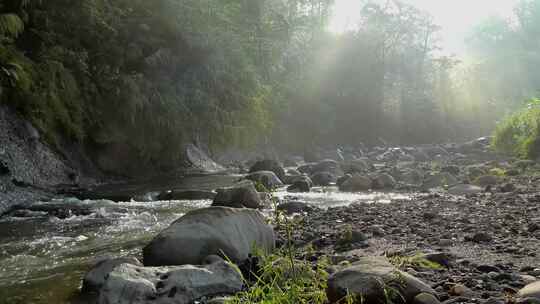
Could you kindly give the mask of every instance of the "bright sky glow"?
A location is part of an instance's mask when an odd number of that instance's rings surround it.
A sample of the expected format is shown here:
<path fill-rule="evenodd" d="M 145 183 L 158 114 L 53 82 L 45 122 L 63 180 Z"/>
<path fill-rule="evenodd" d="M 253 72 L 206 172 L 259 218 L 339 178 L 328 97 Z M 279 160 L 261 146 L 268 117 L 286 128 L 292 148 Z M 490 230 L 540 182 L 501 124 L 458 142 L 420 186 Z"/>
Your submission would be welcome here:
<path fill-rule="evenodd" d="M 441 33 L 442 45 L 446 52 L 453 53 L 461 53 L 464 38 L 469 29 L 483 19 L 492 16 L 508 17 L 512 15 L 512 11 L 514 6 L 519 0 L 403 0 L 429 13 L 434 17 L 435 23 L 442 27 Z M 342 32 L 353 27 L 357 18 L 361 5 L 359 0 L 336 0 L 336 4 L 333 17 L 331 21 L 330 28 L 333 32 Z"/>

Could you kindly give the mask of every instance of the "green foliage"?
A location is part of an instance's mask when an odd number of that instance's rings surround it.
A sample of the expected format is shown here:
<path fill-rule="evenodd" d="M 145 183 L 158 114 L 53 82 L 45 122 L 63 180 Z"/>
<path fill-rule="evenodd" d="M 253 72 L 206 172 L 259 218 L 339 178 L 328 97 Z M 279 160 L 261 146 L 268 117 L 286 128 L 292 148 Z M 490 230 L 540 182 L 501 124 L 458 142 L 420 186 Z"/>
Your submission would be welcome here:
<path fill-rule="evenodd" d="M 436 270 L 444 268 L 440 264 L 430 261 L 425 258 L 423 254 L 419 253 L 413 255 L 408 255 L 404 256 L 400 255 L 395 255 L 388 258 L 391 264 L 400 269 L 404 269 L 410 267 L 422 269 L 434 269 Z"/>
<path fill-rule="evenodd" d="M 504 153 L 509 153 L 524 158 L 535 158 L 540 156 L 540 99 L 532 99 L 528 101 L 527 106 L 509 116 L 499 123 L 495 130 L 493 143 L 492 144 L 495 150 Z"/>
<path fill-rule="evenodd" d="M 16 37 L 22 33 L 24 29 L 24 24 L 18 15 L 11 13 L 7 14 L 0 14 L 0 37 Z"/>
<path fill-rule="evenodd" d="M 291 263 L 286 252 L 279 252 L 271 255 L 261 256 L 261 265 L 262 273 L 257 279 L 256 283 L 251 286 L 247 291 L 239 293 L 225 303 L 231 304 L 250 303 L 266 303 L 270 304 L 287 303 L 306 303 L 321 304 L 326 303 L 326 283 L 328 275 L 324 268 L 324 263 L 319 263 L 314 267 L 309 262 L 296 260 Z"/>

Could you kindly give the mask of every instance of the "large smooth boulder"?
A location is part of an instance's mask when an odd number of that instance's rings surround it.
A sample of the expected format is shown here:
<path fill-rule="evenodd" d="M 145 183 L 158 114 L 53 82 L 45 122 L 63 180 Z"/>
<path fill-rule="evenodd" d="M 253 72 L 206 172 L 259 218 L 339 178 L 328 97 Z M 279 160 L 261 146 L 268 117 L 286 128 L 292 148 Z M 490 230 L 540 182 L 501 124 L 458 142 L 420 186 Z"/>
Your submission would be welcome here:
<path fill-rule="evenodd" d="M 330 303 L 335 303 L 347 296 L 348 294 L 363 299 L 365 303 L 375 303 L 384 302 L 386 292 L 390 287 L 394 290 L 399 291 L 400 295 L 409 303 L 413 301 L 416 296 L 422 293 L 434 294 L 436 293 L 429 285 L 407 273 L 398 270 L 390 264 L 386 257 L 368 257 L 362 257 L 350 266 L 331 275 L 328 281 L 327 295 Z"/>
<path fill-rule="evenodd" d="M 142 267 L 129 264 L 121 264 L 109 273 L 107 278 L 99 293 L 98 304 L 186 304 L 191 303 L 204 297 L 235 293 L 241 291 L 243 286 L 241 274 L 231 265 L 222 260 L 206 266 L 194 266 L 190 265 L 171 267 Z"/>
<path fill-rule="evenodd" d="M 269 253 L 275 246 L 275 238 L 272 227 L 266 223 L 264 216 L 258 210 L 243 208 L 243 209 L 219 207 L 210 207 L 189 212 L 174 222 L 166 229 L 157 235 L 143 250 L 144 264 L 150 266 L 201 264 L 204 258 L 210 255 L 223 255 L 234 262 L 241 262 L 247 259 L 255 246 Z"/>
<path fill-rule="evenodd" d="M 99 260 L 83 278 L 82 289 L 81 289 L 83 293 L 87 293 L 98 292 L 103 286 L 109 273 L 113 271 L 117 266 L 124 264 L 130 264 L 138 266 L 143 266 L 138 259 L 130 257 L 122 257 L 120 258 L 107 258 Z"/>
<path fill-rule="evenodd" d="M 286 176 L 285 171 L 284 169 L 279 162 L 275 160 L 271 160 L 267 159 L 267 160 L 258 161 L 250 168 L 249 173 L 252 173 L 262 171 L 270 171 L 274 172 L 277 177 L 281 180 Z"/>
<path fill-rule="evenodd" d="M 373 181 L 372 185 L 373 189 L 381 190 L 386 189 L 394 189 L 396 185 L 396 181 L 395 180 L 391 175 L 384 173 L 383 174 L 379 174 Z"/>
<path fill-rule="evenodd" d="M 519 291 L 517 295 L 520 298 L 526 299 L 527 298 L 532 298 L 537 300 L 540 301 L 540 281 L 537 281 L 526 286 L 520 290 Z"/>
<path fill-rule="evenodd" d="M 470 195 L 479 193 L 483 192 L 484 189 L 480 187 L 474 185 L 466 184 L 459 184 L 450 188 L 448 191 L 449 194 L 460 196 L 466 195 Z"/>
<path fill-rule="evenodd" d="M 337 183 L 337 178 L 335 175 L 330 172 L 322 171 L 324 172 L 317 172 L 312 175 L 311 175 L 310 179 L 312 180 L 314 185 L 319 186 L 328 186 L 333 183 Z"/>
<path fill-rule="evenodd" d="M 262 184 L 265 188 L 270 189 L 274 189 L 283 185 L 283 183 L 274 172 L 270 171 L 260 171 L 256 172 L 253 172 L 246 176 L 246 179 L 253 181 L 253 182 Z"/>
<path fill-rule="evenodd" d="M 338 186 L 341 191 L 349 192 L 353 192 L 366 191 L 371 189 L 372 185 L 372 180 L 368 177 L 363 176 L 359 175 L 354 175 L 349 178 L 341 183 L 342 184 Z"/>
<path fill-rule="evenodd" d="M 217 194 L 214 199 L 212 206 L 219 206 L 237 208 L 251 208 L 258 209 L 263 207 L 263 204 L 257 191 L 252 181 L 243 181 L 233 186 L 228 188 L 221 188 L 217 190 Z"/>

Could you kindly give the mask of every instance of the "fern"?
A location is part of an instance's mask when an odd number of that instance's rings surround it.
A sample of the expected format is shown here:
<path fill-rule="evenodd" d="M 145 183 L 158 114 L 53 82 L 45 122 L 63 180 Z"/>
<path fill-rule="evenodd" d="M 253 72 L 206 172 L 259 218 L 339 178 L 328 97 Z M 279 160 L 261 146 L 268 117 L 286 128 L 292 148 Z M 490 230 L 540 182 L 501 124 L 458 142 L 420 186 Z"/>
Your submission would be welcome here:
<path fill-rule="evenodd" d="M 21 34 L 24 30 L 24 23 L 18 15 L 9 13 L 11 14 L 0 14 L 0 36 L 6 37 L 15 38 Z"/>

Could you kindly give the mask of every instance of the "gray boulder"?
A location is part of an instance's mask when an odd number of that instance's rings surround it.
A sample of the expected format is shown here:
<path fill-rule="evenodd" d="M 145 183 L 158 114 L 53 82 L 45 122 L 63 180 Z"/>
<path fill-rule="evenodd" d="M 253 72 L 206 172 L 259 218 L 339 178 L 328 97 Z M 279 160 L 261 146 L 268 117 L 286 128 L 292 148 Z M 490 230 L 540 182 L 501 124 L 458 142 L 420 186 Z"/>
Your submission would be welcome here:
<path fill-rule="evenodd" d="M 252 209 L 242 209 L 219 207 L 210 207 L 189 212 L 174 222 L 166 229 L 157 235 L 143 250 L 144 264 L 148 266 L 199 264 L 209 255 L 223 255 L 232 261 L 239 262 L 245 261 L 255 246 L 267 252 L 271 251 L 276 243 L 272 227 L 266 223 L 264 216 L 259 211 Z"/>
<path fill-rule="evenodd" d="M 129 264 L 137 266 L 143 266 L 137 258 L 126 257 L 120 258 L 107 258 L 99 260 L 83 278 L 82 289 L 81 289 L 83 293 L 87 293 L 98 292 L 103 286 L 109 273 L 113 271 L 113 269 L 122 264 Z"/>
<path fill-rule="evenodd" d="M 259 183 L 265 186 L 265 188 L 270 189 L 274 189 L 283 185 L 283 183 L 274 172 L 270 171 L 259 171 L 257 172 L 253 172 L 246 176 L 246 179 L 250 180 L 256 183 Z"/>
<path fill-rule="evenodd" d="M 317 172 L 315 173 L 310 177 L 313 182 L 314 185 L 319 186 L 328 186 L 333 183 L 337 183 L 337 177 L 333 174 L 330 172 L 322 171 L 324 172 Z"/>
<path fill-rule="evenodd" d="M 384 257 L 376 256 L 378 257 L 362 257 L 350 266 L 331 275 L 328 282 L 327 294 L 330 303 L 335 303 L 344 298 L 348 293 L 356 297 L 364 299 L 364 303 L 375 303 L 384 302 L 387 290 L 393 290 L 400 293 L 395 297 L 403 297 L 408 304 L 418 295 L 422 293 L 435 294 L 435 292 L 429 285 L 418 279 L 404 272 L 398 270 Z"/>
<path fill-rule="evenodd" d="M 478 186 L 484 187 L 497 185 L 500 181 L 500 178 L 496 176 L 492 175 L 484 175 L 479 177 L 474 180 L 474 184 Z"/>
<path fill-rule="evenodd" d="M 99 294 L 98 304 L 168 304 L 172 303 L 181 304 L 187 304 L 204 297 L 235 293 L 241 291 L 243 286 L 241 274 L 232 266 L 222 261 L 205 266 L 194 266 L 190 265 L 171 267 L 142 267 L 129 264 L 120 265 L 110 272 Z"/>
<path fill-rule="evenodd" d="M 279 162 L 275 160 L 271 160 L 267 159 L 267 160 L 258 161 L 250 168 L 249 173 L 252 173 L 262 171 L 270 171 L 274 172 L 277 177 L 281 180 L 285 177 L 285 171 L 284 169 Z"/>
<path fill-rule="evenodd" d="M 295 182 L 290 186 L 287 189 L 288 192 L 300 192 L 298 193 L 305 192 L 310 192 L 310 183 L 306 180 L 299 180 Z"/>
<path fill-rule="evenodd" d="M 364 176 L 358 175 L 353 175 L 342 183 L 339 187 L 340 191 L 353 192 L 366 191 L 372 188 L 372 180 L 369 178 Z"/>
<path fill-rule="evenodd" d="M 518 297 L 523 299 L 527 299 L 531 298 L 540 301 L 540 281 L 538 281 L 533 283 L 529 284 L 520 290 L 519 291 L 517 295 Z"/>
<path fill-rule="evenodd" d="M 237 184 L 232 187 L 226 188 L 221 188 L 217 190 L 217 194 L 214 199 L 212 206 L 219 206 L 237 208 L 244 208 L 242 207 L 257 209 L 262 208 L 263 204 L 257 191 L 252 181 L 244 181 Z"/>
<path fill-rule="evenodd" d="M 391 175 L 384 173 L 379 175 L 373 180 L 373 184 L 372 185 L 373 189 L 394 189 L 396 185 L 396 181 L 395 180 Z"/>

